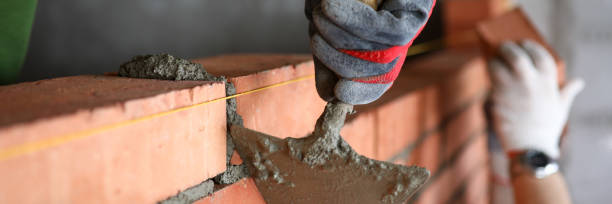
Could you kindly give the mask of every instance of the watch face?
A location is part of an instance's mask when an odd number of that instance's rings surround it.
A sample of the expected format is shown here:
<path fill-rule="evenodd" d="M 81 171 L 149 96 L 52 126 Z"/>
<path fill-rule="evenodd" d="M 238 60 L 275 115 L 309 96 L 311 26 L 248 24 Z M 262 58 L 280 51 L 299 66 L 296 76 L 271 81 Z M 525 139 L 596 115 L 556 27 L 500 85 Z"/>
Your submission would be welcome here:
<path fill-rule="evenodd" d="M 531 171 L 536 178 L 543 178 L 558 172 L 558 165 L 555 160 L 551 158 L 543 152 L 535 150 L 528 150 L 524 152 L 520 158 L 520 162 Z"/>
<path fill-rule="evenodd" d="M 549 163 L 550 165 L 551 160 L 547 155 L 541 152 L 537 151 L 528 151 L 525 156 L 526 156 L 526 162 L 531 166 L 535 168 L 541 168 L 546 167 Z"/>

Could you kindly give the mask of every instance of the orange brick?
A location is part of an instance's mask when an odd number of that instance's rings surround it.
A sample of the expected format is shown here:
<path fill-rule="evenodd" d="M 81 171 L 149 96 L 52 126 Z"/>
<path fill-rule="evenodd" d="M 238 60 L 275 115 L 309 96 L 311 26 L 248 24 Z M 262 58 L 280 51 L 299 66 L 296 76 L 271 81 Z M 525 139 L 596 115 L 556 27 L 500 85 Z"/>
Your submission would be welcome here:
<path fill-rule="evenodd" d="M 450 154 L 460 143 L 466 140 L 471 128 L 480 127 L 485 123 L 481 105 L 489 85 L 488 78 L 484 61 L 482 57 L 473 56 L 467 58 L 464 62 L 457 65 L 458 70 L 435 85 L 427 89 L 424 93 L 426 106 L 422 108 L 425 112 L 423 118 L 418 121 L 423 121 L 423 126 L 426 131 L 433 131 L 436 126 L 441 125 L 440 134 L 433 132 L 434 136 L 427 137 L 422 143 L 418 144 L 410 158 L 411 164 L 423 165 L 434 172 L 437 167 L 437 162 L 449 157 L 444 154 Z M 444 142 L 444 147 L 438 147 Z M 444 120 L 444 124 L 438 124 Z M 481 104 L 477 107 L 475 103 Z M 441 155 L 439 152 L 446 153 Z"/>
<path fill-rule="evenodd" d="M 484 108 L 481 100 L 472 105 L 448 124 L 448 125 L 443 131 L 443 136 L 446 144 L 444 152 L 445 152 L 444 158 L 450 158 L 455 151 L 464 143 L 466 142 L 474 131 L 486 127 L 486 122 L 484 112 Z"/>
<path fill-rule="evenodd" d="M 234 151 L 231 158 L 230 159 L 230 164 L 237 165 L 239 165 L 243 163 L 243 161 L 240 157 L 237 151 L 234 150 Z"/>
<path fill-rule="evenodd" d="M 431 112 L 435 117 L 421 119 L 424 127 L 438 126 L 442 128 L 439 132 L 434 131 L 414 148 L 409 156 L 408 165 L 417 165 L 426 167 L 433 175 L 429 185 L 424 188 L 416 203 L 445 203 L 451 197 L 462 181 L 468 177 L 467 171 L 461 171 L 460 167 L 473 166 L 473 162 L 469 162 L 465 159 L 479 160 L 487 158 L 487 152 L 486 143 L 470 141 L 474 133 L 484 130 L 486 123 L 483 107 L 483 102 L 490 85 L 485 62 L 483 56 L 473 55 L 464 55 L 463 61 L 456 58 L 455 69 L 433 86 L 429 92 L 424 92 L 426 103 L 430 106 L 422 108 L 426 112 Z"/>
<path fill-rule="evenodd" d="M 194 204 L 265 204 L 265 201 L 263 199 L 252 178 L 245 178 L 212 194 L 212 195 L 195 202 Z"/>
<path fill-rule="evenodd" d="M 358 113 L 357 116 L 348 120 L 343 128 L 340 133 L 343 138 L 356 152 L 369 158 L 376 158 L 376 136 L 377 116 L 376 112 L 365 112 L 363 113 Z"/>
<path fill-rule="evenodd" d="M 405 148 L 411 143 L 415 141 L 421 130 L 420 125 L 420 119 L 422 103 L 420 101 L 422 94 L 414 93 L 402 96 L 380 107 L 376 111 L 376 122 L 377 148 L 376 159 L 383 160 L 387 160 Z"/>
<path fill-rule="evenodd" d="M 237 102 L 237 112 L 243 117 L 245 127 L 257 131 L 282 138 L 289 137 L 304 137 L 312 132 L 317 119 L 322 112 L 326 103 L 316 93 L 314 78 L 280 87 L 273 88 L 260 92 L 238 97 Z M 259 55 L 228 55 L 198 60 L 194 61 L 200 63 L 210 72 L 214 74 L 229 76 L 229 81 L 234 84 L 238 93 L 244 92 L 314 74 L 314 66 L 310 55 Z"/>
<path fill-rule="evenodd" d="M 440 152 L 442 147 L 441 135 L 440 133 L 434 133 L 431 135 L 427 136 L 427 139 L 418 145 L 412 152 L 409 156 L 409 159 L 406 165 L 414 165 L 424 167 L 429 170 L 434 175 L 438 170 L 440 162 L 442 162 Z"/>
<path fill-rule="evenodd" d="M 422 191 L 421 195 L 417 199 L 418 203 L 426 204 L 435 203 L 445 203 L 453 198 L 463 183 L 470 185 L 473 190 L 477 190 L 488 187 L 488 180 L 482 180 L 481 170 L 486 167 L 487 155 L 486 138 L 483 132 L 474 130 L 473 134 L 480 133 L 471 140 L 466 141 L 464 149 L 457 154 L 452 160 L 444 160 L 443 167 L 438 172 L 434 173 L 428 184 Z M 459 199 L 465 199 L 464 192 L 460 192 Z M 470 195 L 470 199 L 474 199 L 476 193 L 469 192 L 475 195 Z"/>
<path fill-rule="evenodd" d="M 481 170 L 487 168 L 488 157 L 487 140 L 486 133 L 482 130 L 476 130 L 472 133 L 478 133 L 475 138 L 468 142 L 472 144 L 467 145 L 461 154 L 449 170 L 453 172 L 457 177 L 457 182 L 459 182 L 466 179 L 471 180 L 477 177 L 471 175 L 477 175 L 480 173 L 487 173 Z M 485 186 L 488 183 L 484 183 Z"/>
<path fill-rule="evenodd" d="M 478 34 L 483 43 L 484 48 L 489 55 L 495 55 L 499 49 L 499 46 L 506 41 L 519 41 L 525 39 L 531 39 L 541 44 L 548 49 L 557 61 L 560 84 L 564 84 L 565 76 L 565 63 L 546 41 L 531 22 L 524 12 L 519 7 L 505 14 L 493 19 L 480 23 L 477 28 Z"/>
<path fill-rule="evenodd" d="M 509 6 L 509 2 L 506 0 L 445 0 L 442 4 L 444 13 L 445 31 L 450 34 L 458 33 L 475 28 L 476 25 L 480 22 L 499 15 L 503 13 Z"/>
<path fill-rule="evenodd" d="M 435 204 L 442 203 L 446 202 L 445 198 L 449 197 L 451 193 L 450 191 L 451 185 L 451 179 L 454 175 L 449 171 L 445 171 L 440 174 L 440 176 L 434 180 L 430 179 L 428 185 L 421 189 L 421 192 L 413 203 L 422 204 Z"/>
<path fill-rule="evenodd" d="M 439 89 L 440 111 L 444 116 L 453 114 L 457 109 L 469 104 L 472 100 L 479 97 L 484 98 L 485 95 L 490 87 L 489 74 L 488 76 L 487 66 L 484 57 L 480 56 L 472 58 L 465 64 L 462 65 L 461 70 L 457 72 L 451 77 L 449 77 L 438 85 Z"/>
<path fill-rule="evenodd" d="M 418 136 L 425 137 L 424 141 L 418 144 L 412 151 L 406 164 L 409 165 L 415 165 L 425 167 L 433 174 L 435 174 L 438 168 L 438 164 L 442 161 L 440 159 L 441 157 L 440 152 L 442 147 L 441 134 L 436 129 L 440 122 L 441 115 L 439 106 L 442 102 L 438 99 L 439 90 L 437 86 L 432 86 L 423 90 L 422 95 L 422 100 L 420 109 L 422 110 L 418 120 L 414 121 L 420 123 L 421 130 Z"/>
<path fill-rule="evenodd" d="M 481 203 L 484 204 L 490 202 L 490 191 L 489 193 L 490 186 L 490 179 L 491 173 L 488 166 L 484 165 L 480 170 L 474 170 L 473 175 L 468 182 L 463 197 L 464 203 L 472 203 L 477 204 Z"/>
<path fill-rule="evenodd" d="M 422 92 L 421 107 L 422 110 L 420 116 L 419 120 L 421 124 L 422 130 L 426 131 L 431 130 L 439 125 L 442 117 L 441 106 L 444 102 L 440 100 L 441 96 L 440 96 L 440 91 L 439 86 L 429 86 L 431 87 L 424 88 Z"/>
<path fill-rule="evenodd" d="M 217 102 L 203 106 L 169 114 L 104 131 L 91 133 L 84 137 L 58 143 L 52 146 L 43 146 L 36 151 L 27 151 L 0 159 L 0 203 L 78 203 L 83 202 L 106 203 L 154 203 L 215 175 L 225 170 L 225 103 Z M 0 151 L 28 143 L 50 140 L 59 136 L 104 126 L 219 98 L 225 95 L 224 84 L 195 81 L 178 82 L 101 76 L 75 76 L 0 87 L 0 138 Z"/>
<path fill-rule="evenodd" d="M 464 152 L 456 162 L 451 170 L 458 177 L 453 181 L 453 186 L 457 186 L 453 190 L 453 197 L 447 198 L 447 200 L 452 200 L 463 201 L 463 203 L 486 203 L 488 202 L 489 176 L 487 141 L 486 134 L 481 133 L 473 142 L 470 146 L 466 148 Z"/>

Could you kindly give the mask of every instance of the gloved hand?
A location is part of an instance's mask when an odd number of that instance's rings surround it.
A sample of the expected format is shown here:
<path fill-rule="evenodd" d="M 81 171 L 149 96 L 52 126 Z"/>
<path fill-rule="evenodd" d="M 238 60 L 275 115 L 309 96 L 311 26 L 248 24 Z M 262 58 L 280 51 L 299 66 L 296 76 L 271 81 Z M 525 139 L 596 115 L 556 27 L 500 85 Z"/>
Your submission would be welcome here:
<path fill-rule="evenodd" d="M 501 59 L 490 60 L 490 65 L 494 86 L 492 95 L 493 105 L 492 110 L 495 129 L 506 152 L 519 151 L 529 149 L 535 149 L 543 152 L 554 158 L 559 158 L 559 140 L 566 122 L 574 97 L 584 88 L 584 80 L 572 80 L 560 90 L 558 89 L 557 67 L 553 58 L 547 50 L 535 42 L 526 40 L 520 43 L 520 46 L 512 42 L 505 42 L 500 49 Z"/>
<path fill-rule="evenodd" d="M 408 49 L 423 27 L 429 17 L 436 0 L 384 0 L 379 6 L 379 12 L 357 0 L 306 0 L 305 13 L 310 22 L 311 49 L 314 56 L 317 90 L 322 99 L 329 101 L 337 100 L 350 104 L 367 104 L 379 98 L 392 84 L 397 77 L 402 66 Z"/>

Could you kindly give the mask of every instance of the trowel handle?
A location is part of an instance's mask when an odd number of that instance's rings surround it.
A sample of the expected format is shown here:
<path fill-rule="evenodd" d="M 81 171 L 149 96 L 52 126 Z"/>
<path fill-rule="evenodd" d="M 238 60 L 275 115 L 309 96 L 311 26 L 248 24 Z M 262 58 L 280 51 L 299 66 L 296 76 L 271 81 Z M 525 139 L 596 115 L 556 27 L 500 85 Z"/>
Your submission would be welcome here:
<path fill-rule="evenodd" d="M 379 2 L 383 0 L 358 0 L 370 6 L 375 10 L 377 10 L 378 5 L 378 1 Z"/>

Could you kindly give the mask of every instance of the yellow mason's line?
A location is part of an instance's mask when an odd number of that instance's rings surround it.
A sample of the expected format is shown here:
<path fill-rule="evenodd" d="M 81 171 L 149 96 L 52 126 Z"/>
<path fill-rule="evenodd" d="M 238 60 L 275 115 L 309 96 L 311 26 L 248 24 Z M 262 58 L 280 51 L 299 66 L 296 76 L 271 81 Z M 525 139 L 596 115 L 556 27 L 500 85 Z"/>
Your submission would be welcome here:
<path fill-rule="evenodd" d="M 309 75 L 301 77 L 295 79 L 271 85 L 237 94 L 204 102 L 183 107 L 171 110 L 124 121 L 78 132 L 71 133 L 50 138 L 26 143 L 0 150 L 0 161 L 6 160 L 23 155 L 43 150 L 47 148 L 64 144 L 74 140 L 86 138 L 90 136 L 110 130 L 130 125 L 136 123 L 153 119 L 179 112 L 207 105 L 214 102 L 223 101 L 241 96 L 263 91 L 269 89 L 286 85 L 313 78 L 315 75 Z"/>
<path fill-rule="evenodd" d="M 26 143 L 0 150 L 0 161 L 7 160 L 18 156 L 35 152 L 51 147 L 67 143 L 71 141 L 84 138 L 110 130 L 130 125 L 136 123 L 153 119 L 179 112 L 203 106 L 208 104 L 233 98 L 258 92 L 265 90 L 290 84 L 309 79 L 314 78 L 314 75 L 308 75 L 287 81 L 240 93 L 234 95 L 216 99 L 209 101 L 191 105 L 171 110 L 154 114 L 133 119 L 120 122 L 82 131 L 71 133 L 50 138 Z M 444 47 L 445 39 L 435 40 L 411 46 L 406 56 L 410 56 L 419 54 Z"/>

